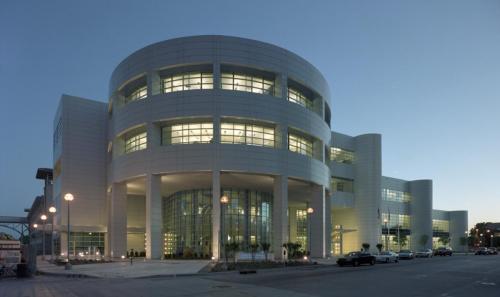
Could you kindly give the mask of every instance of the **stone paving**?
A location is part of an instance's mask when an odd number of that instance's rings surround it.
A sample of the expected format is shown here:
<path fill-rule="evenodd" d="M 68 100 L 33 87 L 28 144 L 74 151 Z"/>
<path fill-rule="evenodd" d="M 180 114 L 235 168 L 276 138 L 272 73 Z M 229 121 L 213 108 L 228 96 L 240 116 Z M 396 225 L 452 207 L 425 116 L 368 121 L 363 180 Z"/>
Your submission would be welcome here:
<path fill-rule="evenodd" d="M 131 266 L 130 261 L 121 261 L 109 263 L 95 264 L 89 264 L 73 265 L 71 270 L 65 270 L 65 266 L 57 266 L 44 261 L 38 261 L 37 269 L 41 274 L 54 275 L 82 276 L 102 278 L 137 278 L 157 276 L 166 276 L 189 275 L 196 274 L 211 262 L 207 260 L 146 260 L 136 259 Z"/>

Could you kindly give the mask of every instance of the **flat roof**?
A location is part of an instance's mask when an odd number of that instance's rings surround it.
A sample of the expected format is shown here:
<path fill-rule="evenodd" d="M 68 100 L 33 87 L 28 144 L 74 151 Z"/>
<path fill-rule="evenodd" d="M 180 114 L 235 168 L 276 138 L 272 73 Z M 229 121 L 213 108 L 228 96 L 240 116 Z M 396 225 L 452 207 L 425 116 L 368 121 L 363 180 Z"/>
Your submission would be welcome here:
<path fill-rule="evenodd" d="M 44 180 L 48 178 L 48 179 L 52 179 L 53 177 L 53 170 L 49 168 L 39 168 L 37 169 L 36 178 L 38 179 L 42 179 Z"/>

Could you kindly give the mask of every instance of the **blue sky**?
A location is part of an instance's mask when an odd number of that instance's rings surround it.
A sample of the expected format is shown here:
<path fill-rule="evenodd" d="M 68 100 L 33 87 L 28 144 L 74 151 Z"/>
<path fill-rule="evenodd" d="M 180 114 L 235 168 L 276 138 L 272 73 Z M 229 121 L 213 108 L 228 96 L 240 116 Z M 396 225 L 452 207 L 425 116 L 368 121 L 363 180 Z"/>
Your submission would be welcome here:
<path fill-rule="evenodd" d="M 434 180 L 434 209 L 468 209 L 470 224 L 480 221 L 500 221 L 500 188 L 496 186 L 500 181 L 500 1 L 245 1 L 185 1 L 1 1 L 0 9 L 0 215 L 22 215 L 23 211 L 42 190 L 42 183 L 34 178 L 37 167 L 52 167 L 52 121 L 61 93 L 107 101 L 109 75 L 120 61 L 134 51 L 148 44 L 175 37 L 203 34 L 233 35 L 266 41 L 288 49 L 302 56 L 316 66 L 329 81 L 333 97 L 332 124 L 334 130 L 351 135 L 374 132 L 383 134 L 383 174 L 404 179 L 430 178 Z"/>

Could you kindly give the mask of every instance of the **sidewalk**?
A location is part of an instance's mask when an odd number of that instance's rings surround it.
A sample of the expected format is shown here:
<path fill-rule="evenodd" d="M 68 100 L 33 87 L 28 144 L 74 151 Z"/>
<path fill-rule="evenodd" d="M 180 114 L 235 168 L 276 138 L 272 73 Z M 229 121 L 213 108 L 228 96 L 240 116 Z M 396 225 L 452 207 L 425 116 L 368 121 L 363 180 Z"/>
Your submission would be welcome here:
<path fill-rule="evenodd" d="M 81 277 L 108 278 L 139 278 L 157 276 L 175 276 L 196 274 L 211 262 L 207 260 L 136 260 L 131 266 L 129 261 L 119 261 L 110 263 L 73 265 L 71 270 L 65 270 L 65 266 L 57 266 L 41 260 L 37 264 L 38 271 L 42 274 L 53 275 Z"/>

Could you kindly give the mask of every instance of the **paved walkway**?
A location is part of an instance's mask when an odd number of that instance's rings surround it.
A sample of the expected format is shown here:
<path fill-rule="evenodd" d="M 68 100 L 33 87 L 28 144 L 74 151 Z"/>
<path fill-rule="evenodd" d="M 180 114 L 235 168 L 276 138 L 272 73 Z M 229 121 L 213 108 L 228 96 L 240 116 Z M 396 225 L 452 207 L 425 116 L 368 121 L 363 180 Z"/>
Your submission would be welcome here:
<path fill-rule="evenodd" d="M 207 260 L 135 260 L 132 266 L 129 261 L 121 261 L 109 263 L 97 264 L 91 264 L 73 265 L 71 270 L 65 270 L 65 266 L 57 266 L 44 261 L 38 261 L 37 267 L 39 272 L 43 274 L 56 275 L 81 276 L 104 278 L 137 278 L 157 276 L 166 276 L 189 275 L 196 274 L 211 262 Z"/>

